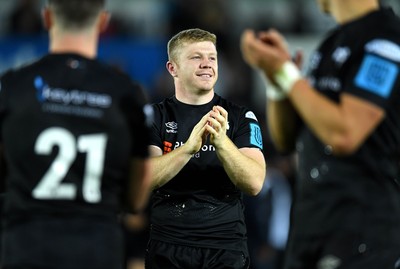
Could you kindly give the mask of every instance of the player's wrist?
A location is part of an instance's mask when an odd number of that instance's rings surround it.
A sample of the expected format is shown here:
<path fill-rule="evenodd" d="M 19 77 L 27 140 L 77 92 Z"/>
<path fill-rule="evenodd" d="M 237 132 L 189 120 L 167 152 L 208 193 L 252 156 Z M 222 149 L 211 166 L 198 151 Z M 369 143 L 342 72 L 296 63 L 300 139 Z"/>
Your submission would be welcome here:
<path fill-rule="evenodd" d="M 282 91 L 287 95 L 292 89 L 294 84 L 299 80 L 302 78 L 300 70 L 297 67 L 292 61 L 286 61 L 282 66 L 274 75 L 274 80 L 280 89 Z"/>
<path fill-rule="evenodd" d="M 287 98 L 287 97 L 286 93 L 281 90 L 278 86 L 272 83 L 271 79 L 268 75 L 267 73 L 262 72 L 260 73 L 263 80 L 265 86 L 266 94 L 267 99 L 274 101 L 280 101 Z"/>
<path fill-rule="evenodd" d="M 278 88 L 278 87 L 271 83 L 266 86 L 266 95 L 267 99 L 274 101 L 280 101 L 286 99 L 287 97 L 286 93 L 282 90 Z"/>

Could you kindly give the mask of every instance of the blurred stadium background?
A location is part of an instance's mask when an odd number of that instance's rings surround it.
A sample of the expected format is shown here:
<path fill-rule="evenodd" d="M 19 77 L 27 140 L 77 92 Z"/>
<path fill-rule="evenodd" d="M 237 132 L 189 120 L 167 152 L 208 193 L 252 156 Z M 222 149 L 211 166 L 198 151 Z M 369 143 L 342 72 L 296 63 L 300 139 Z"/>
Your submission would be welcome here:
<path fill-rule="evenodd" d="M 172 80 L 165 69 L 167 40 L 176 32 L 185 28 L 198 27 L 214 32 L 218 35 L 220 70 L 220 77 L 216 89 L 218 93 L 239 103 L 252 107 L 259 117 L 264 122 L 265 100 L 263 87 L 258 75 L 244 64 L 240 54 L 239 41 L 241 32 L 246 28 L 260 30 L 274 27 L 285 34 L 293 51 L 301 49 L 306 59 L 322 35 L 335 24 L 330 17 L 320 13 L 314 0 L 146 0 L 108 0 L 107 7 L 113 14 L 110 27 L 103 35 L 99 53 L 100 58 L 121 68 L 143 84 L 152 100 L 157 101 L 173 93 Z M 30 61 L 46 53 L 48 42 L 47 34 L 41 26 L 40 10 L 46 0 L 0 0 L 0 72 Z M 383 4 L 393 6 L 396 12 L 400 13 L 400 0 L 382 0 Z"/>
<path fill-rule="evenodd" d="M 327 30 L 335 25 L 330 17 L 320 13 L 314 0 L 108 0 L 108 8 L 112 13 L 111 25 L 101 38 L 99 58 L 124 70 L 144 86 L 152 102 L 156 102 L 167 96 L 173 95 L 173 82 L 165 67 L 167 59 L 166 46 L 168 39 L 174 34 L 183 29 L 197 27 L 216 33 L 218 37 L 219 65 L 220 77 L 215 89 L 217 93 L 240 104 L 250 107 L 256 114 L 263 129 L 265 153 L 270 170 L 264 190 L 256 199 L 246 200 L 248 208 L 249 243 L 253 263 L 251 269 L 278 269 L 284 248 L 287 236 L 291 195 L 291 187 L 293 180 L 294 156 L 282 156 L 276 153 L 269 139 L 265 121 L 265 94 L 264 87 L 259 75 L 245 64 L 241 56 L 239 44 L 240 35 L 245 28 L 252 28 L 256 30 L 263 30 L 273 27 L 284 33 L 292 51 L 302 50 L 305 58 L 305 69 L 309 55 Z M 40 11 L 46 0 L 0 0 L 0 72 L 36 59 L 47 52 L 48 44 L 48 37 L 41 24 Z M 382 0 L 382 4 L 392 6 L 397 14 L 400 14 L 400 0 Z M 143 268 L 140 261 L 139 266 L 127 265 L 128 269 Z M 132 236 L 136 245 L 139 232 Z M 144 246 L 146 242 L 145 234 L 140 237 Z"/>
<path fill-rule="evenodd" d="M 166 74 L 165 66 L 166 58 L 166 42 L 171 35 L 184 28 L 199 27 L 215 32 L 218 36 L 220 59 L 220 79 L 216 88 L 217 92 L 245 104 L 262 107 L 264 90 L 258 91 L 259 85 L 257 78 L 243 63 L 239 49 L 239 37 L 244 28 L 253 28 L 259 30 L 273 27 L 285 33 L 292 50 L 301 49 L 307 57 L 323 33 L 334 25 L 330 17 L 320 13 L 314 0 L 153 0 L 109 0 L 107 5 L 113 15 L 110 29 L 103 35 L 100 50 L 100 58 L 119 66 L 138 80 L 146 87 L 151 97 L 158 100 L 172 92 L 171 80 Z M 2 22 L 0 26 L 0 72 L 39 57 L 47 51 L 47 34 L 42 28 L 40 18 L 40 9 L 46 0 L 0 0 L 0 16 Z M 382 3 L 392 5 L 396 11 L 400 12 L 400 0 L 386 0 Z"/>

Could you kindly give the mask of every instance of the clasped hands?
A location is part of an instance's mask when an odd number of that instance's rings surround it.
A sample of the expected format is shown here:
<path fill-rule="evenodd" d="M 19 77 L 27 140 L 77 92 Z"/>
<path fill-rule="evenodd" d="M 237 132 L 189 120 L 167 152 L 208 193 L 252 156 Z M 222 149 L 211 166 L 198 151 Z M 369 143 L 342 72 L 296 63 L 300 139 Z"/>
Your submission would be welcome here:
<path fill-rule="evenodd" d="M 202 146 L 206 143 L 208 136 L 209 138 L 210 144 L 214 145 L 216 149 L 217 149 L 223 145 L 224 141 L 228 138 L 226 134 L 228 123 L 228 113 L 223 107 L 219 106 L 213 106 L 213 109 L 203 116 L 200 121 L 196 124 L 191 133 L 189 138 L 185 144 L 190 149 L 190 153 L 194 154 L 200 150 Z"/>
<path fill-rule="evenodd" d="M 253 30 L 245 30 L 241 37 L 241 49 L 244 60 L 252 67 L 262 71 L 266 80 L 270 84 L 267 88 L 267 97 L 274 100 L 279 100 L 284 99 L 291 90 L 295 82 L 302 77 L 298 68 L 301 64 L 303 56 L 301 52 L 296 52 L 294 59 L 292 60 L 287 43 L 283 36 L 276 30 L 272 29 L 267 31 L 262 31 L 256 34 Z"/>

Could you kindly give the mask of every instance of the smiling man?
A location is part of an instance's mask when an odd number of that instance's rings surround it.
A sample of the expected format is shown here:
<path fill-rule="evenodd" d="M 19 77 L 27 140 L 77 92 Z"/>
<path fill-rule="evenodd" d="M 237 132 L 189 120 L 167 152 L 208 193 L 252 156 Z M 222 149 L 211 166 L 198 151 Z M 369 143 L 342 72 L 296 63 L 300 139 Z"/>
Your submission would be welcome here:
<path fill-rule="evenodd" d="M 246 235 L 242 194 L 257 195 L 261 189 L 265 177 L 266 167 L 262 147 L 262 137 L 257 119 L 254 113 L 223 98 L 214 92 L 214 86 L 218 78 L 218 65 L 215 34 L 199 29 L 188 29 L 177 34 L 168 42 L 168 53 L 169 59 L 166 66 L 174 80 L 175 88 L 175 95 L 159 103 L 154 105 L 155 114 L 150 149 L 153 172 L 152 184 L 153 188 L 151 215 L 151 235 L 146 260 L 146 269 L 165 268 L 248 268 L 249 264 Z"/>

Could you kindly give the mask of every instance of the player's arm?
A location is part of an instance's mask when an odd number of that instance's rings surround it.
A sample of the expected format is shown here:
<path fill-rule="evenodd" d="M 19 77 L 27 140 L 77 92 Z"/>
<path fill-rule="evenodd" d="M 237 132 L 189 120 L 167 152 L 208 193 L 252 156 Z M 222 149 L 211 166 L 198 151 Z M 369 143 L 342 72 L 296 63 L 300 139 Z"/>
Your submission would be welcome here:
<path fill-rule="evenodd" d="M 285 153 L 293 151 L 295 147 L 296 138 L 298 133 L 298 129 L 300 122 L 298 115 L 290 101 L 286 98 L 283 100 L 271 100 L 267 98 L 266 112 L 267 118 L 268 131 L 276 149 L 280 152 Z"/>
<path fill-rule="evenodd" d="M 162 151 L 159 147 L 151 145 L 149 149 L 151 157 L 151 164 L 153 171 L 151 182 L 152 189 L 154 189 L 162 186 L 165 184 L 178 174 L 181 170 L 189 161 L 192 156 L 191 152 L 186 147 L 182 146 L 166 154 L 162 154 Z"/>
<path fill-rule="evenodd" d="M 6 169 L 4 155 L 3 146 L 0 142 L 0 216 L 2 210 L 5 192 L 5 183 Z"/>
<path fill-rule="evenodd" d="M 346 93 L 342 94 L 338 103 L 332 101 L 313 88 L 306 79 L 302 78 L 300 72 L 292 61 L 287 56 L 287 49 L 284 44 L 285 42 L 283 37 L 275 31 L 264 32 L 262 38 L 256 38 L 253 32 L 247 30 L 242 37 L 242 43 L 243 51 L 249 64 L 262 70 L 265 74 L 290 100 L 298 114 L 320 140 L 327 145 L 331 145 L 334 155 L 350 154 L 357 150 L 360 146 L 382 120 L 385 115 L 384 110 L 370 102 Z"/>
<path fill-rule="evenodd" d="M 178 174 L 182 169 L 189 161 L 195 153 L 199 151 L 205 140 L 206 135 L 207 135 L 205 127 L 207 123 L 208 114 L 206 114 L 196 125 L 193 129 L 188 140 L 181 146 L 171 151 L 166 154 L 163 154 L 160 148 L 152 145 L 150 146 L 151 164 L 153 172 L 152 175 L 151 185 L 153 189 L 163 186 L 165 184 Z"/>
<path fill-rule="evenodd" d="M 3 205 L 4 198 L 5 192 L 5 173 L 6 173 L 3 151 L 3 146 L 0 142 L 0 217 L 1 217 Z"/>
<path fill-rule="evenodd" d="M 4 192 L 5 181 L 6 173 L 6 167 L 4 153 L 3 146 L 0 142 L 0 193 Z"/>
<path fill-rule="evenodd" d="M 250 66 L 259 71 L 261 76 L 264 80 L 266 88 L 266 93 L 267 101 L 266 108 L 267 124 L 271 138 L 277 150 L 281 152 L 291 152 L 294 148 L 300 121 L 298 115 L 287 97 L 277 86 L 272 83 L 273 71 L 271 71 L 271 66 L 279 66 L 280 62 L 276 63 L 279 59 L 287 60 L 291 59 L 287 44 L 283 37 L 277 32 L 273 30 L 256 33 L 250 30 L 245 30 L 242 35 L 241 40 L 241 49 L 243 58 Z M 303 56 L 301 52 L 295 54 L 295 60 L 298 65 L 301 65 Z"/>
<path fill-rule="evenodd" d="M 306 80 L 302 79 L 295 83 L 288 96 L 296 109 L 304 121 L 313 131 L 323 143 L 332 147 L 334 154 L 350 154 L 356 151 L 382 120 L 385 116 L 385 111 L 379 106 L 350 94 L 345 93 L 341 95 L 339 103 L 333 102 L 313 89 Z"/>
<path fill-rule="evenodd" d="M 129 204 L 132 210 L 135 212 L 144 210 L 147 204 L 149 197 L 151 185 L 151 169 L 150 160 L 147 158 L 132 158 L 130 162 L 129 195 L 128 193 Z"/>
<path fill-rule="evenodd" d="M 223 166 L 231 181 L 241 190 L 246 194 L 256 196 L 261 190 L 265 179 L 266 171 L 266 166 L 264 156 L 261 150 L 257 148 L 242 148 L 238 149 L 228 137 L 223 146 L 216 151 L 219 158 Z"/>
<path fill-rule="evenodd" d="M 207 129 L 210 134 L 210 142 L 216 147 L 216 153 L 231 181 L 240 189 L 245 193 L 251 195 L 257 195 L 261 190 L 264 182 L 266 171 L 266 166 L 264 156 L 262 152 L 259 148 L 238 148 L 226 134 L 228 114 L 226 110 L 219 106 L 215 106 L 208 120 L 211 123 L 207 125 Z"/>

